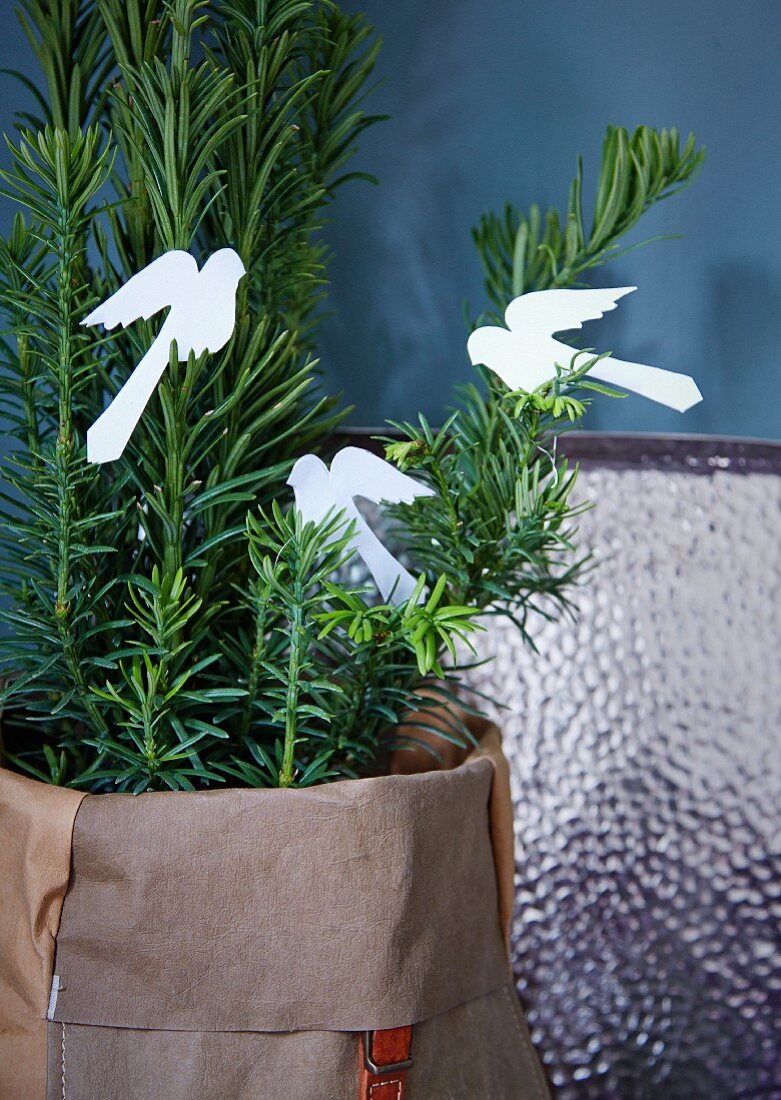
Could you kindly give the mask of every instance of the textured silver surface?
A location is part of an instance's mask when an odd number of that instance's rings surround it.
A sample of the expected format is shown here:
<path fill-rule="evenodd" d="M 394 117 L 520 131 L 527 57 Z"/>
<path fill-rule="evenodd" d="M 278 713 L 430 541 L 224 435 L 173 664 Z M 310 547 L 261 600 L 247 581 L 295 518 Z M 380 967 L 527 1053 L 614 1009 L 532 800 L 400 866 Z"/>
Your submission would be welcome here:
<path fill-rule="evenodd" d="M 781 753 L 781 476 L 723 471 L 708 475 L 644 468 L 604 468 L 582 472 L 579 492 L 598 504 L 581 522 L 581 544 L 593 547 L 601 565 L 580 594 L 577 622 L 531 625 L 541 653 L 527 651 L 510 625 L 492 627 L 484 648 L 497 656 L 478 681 L 510 708 L 500 714 L 512 768 L 517 829 L 517 906 L 513 925 L 514 971 L 536 1043 L 558 1098 L 717 1100 L 781 1097 Z"/>

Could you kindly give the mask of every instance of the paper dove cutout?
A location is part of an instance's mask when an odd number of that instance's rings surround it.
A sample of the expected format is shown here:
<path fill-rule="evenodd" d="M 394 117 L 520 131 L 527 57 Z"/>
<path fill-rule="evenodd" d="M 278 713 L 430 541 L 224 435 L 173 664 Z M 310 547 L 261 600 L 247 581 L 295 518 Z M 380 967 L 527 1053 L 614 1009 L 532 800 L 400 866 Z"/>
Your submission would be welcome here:
<path fill-rule="evenodd" d="M 168 363 L 171 341 L 176 341 L 179 361 L 186 361 L 192 351 L 197 356 L 206 351 L 214 353 L 226 345 L 234 330 L 236 287 L 246 271 L 237 253 L 232 248 L 224 248 L 211 255 L 200 271 L 194 258 L 183 250 L 173 250 L 162 255 L 137 274 L 82 321 L 82 325 L 102 324 L 108 329 L 128 325 L 138 319 L 147 319 L 168 306 L 170 310 L 155 341 L 108 407 L 89 429 L 87 435 L 87 457 L 89 462 L 104 463 L 120 457 Z"/>
<path fill-rule="evenodd" d="M 361 448 L 345 447 L 334 456 L 329 469 L 318 457 L 310 454 L 299 458 L 294 465 L 287 483 L 293 487 L 297 507 L 305 521 L 319 523 L 330 509 L 343 510 L 348 521 L 356 521 L 355 535 L 351 545 L 363 560 L 374 579 L 385 602 L 390 598 L 396 606 L 409 599 L 415 586 L 414 578 L 385 547 L 363 518 L 354 503 L 354 497 L 360 496 L 374 502 L 411 503 L 416 497 L 433 495 L 433 490 L 404 474 L 388 462 Z"/>
<path fill-rule="evenodd" d="M 568 366 L 576 349 L 553 338 L 554 333 L 580 328 L 585 321 L 597 319 L 615 308 L 619 299 L 638 288 L 623 287 L 611 289 L 552 289 L 524 294 L 510 302 L 505 314 L 507 329 L 491 326 L 478 327 L 469 337 L 467 348 L 473 365 L 481 363 L 493 370 L 513 390 L 522 389 L 530 391 L 555 377 L 555 365 Z M 700 390 L 690 376 L 609 356 L 598 361 L 588 373 L 595 378 L 633 392 L 682 412 L 703 399 Z"/>

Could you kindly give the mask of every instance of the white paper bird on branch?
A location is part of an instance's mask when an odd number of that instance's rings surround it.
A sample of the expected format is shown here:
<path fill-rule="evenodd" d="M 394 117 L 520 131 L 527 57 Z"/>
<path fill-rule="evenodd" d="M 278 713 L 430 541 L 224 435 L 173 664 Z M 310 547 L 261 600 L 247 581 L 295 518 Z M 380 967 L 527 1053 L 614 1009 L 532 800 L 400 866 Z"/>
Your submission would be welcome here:
<path fill-rule="evenodd" d="M 522 389 L 530 392 L 556 376 L 555 366 L 568 367 L 577 349 L 553 338 L 555 333 L 581 328 L 584 321 L 598 319 L 615 308 L 619 299 L 638 288 L 623 287 L 611 289 L 552 289 L 528 293 L 514 299 L 507 308 L 505 315 L 507 329 L 494 326 L 479 327 L 469 337 L 467 348 L 473 365 L 480 363 L 490 368 L 513 390 Z M 631 391 L 682 412 L 703 399 L 699 389 L 691 376 L 608 356 L 595 363 L 588 373 L 599 380 Z"/>
<path fill-rule="evenodd" d="M 138 273 L 81 322 L 84 326 L 102 324 L 108 329 L 128 325 L 139 319 L 147 319 L 167 307 L 169 312 L 156 339 L 109 406 L 87 431 L 87 457 L 89 462 L 102 463 L 119 459 L 169 361 L 171 343 L 176 340 L 178 360 L 186 362 L 191 352 L 197 356 L 207 351 L 214 353 L 226 345 L 234 331 L 236 289 L 246 270 L 238 254 L 232 248 L 223 248 L 211 255 L 200 271 L 194 258 L 183 250 L 174 250 L 163 254 Z"/>
<path fill-rule="evenodd" d="M 287 482 L 294 490 L 296 505 L 305 522 L 319 523 L 330 510 L 344 510 L 347 522 L 354 521 L 356 526 L 352 546 L 362 559 L 375 581 L 384 601 L 391 600 L 396 606 L 407 601 L 413 592 L 416 580 L 386 548 L 361 515 L 353 500 L 359 496 L 376 503 L 411 503 L 415 498 L 434 495 L 433 490 L 401 472 L 388 462 L 362 448 L 345 447 L 334 456 L 329 469 L 317 456 L 309 454 L 297 459 Z"/>

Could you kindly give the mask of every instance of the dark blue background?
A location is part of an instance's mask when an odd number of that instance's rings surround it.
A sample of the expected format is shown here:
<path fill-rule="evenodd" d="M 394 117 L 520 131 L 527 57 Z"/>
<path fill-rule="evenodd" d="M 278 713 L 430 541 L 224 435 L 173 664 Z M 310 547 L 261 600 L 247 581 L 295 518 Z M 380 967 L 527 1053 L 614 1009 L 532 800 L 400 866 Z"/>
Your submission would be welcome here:
<path fill-rule="evenodd" d="M 332 274 L 332 316 L 326 328 L 322 358 L 330 386 L 343 389 L 356 406 L 353 423 L 377 424 L 386 416 L 411 417 L 420 408 L 439 420 L 453 382 L 471 375 L 464 349 L 463 299 L 475 314 L 487 305 L 468 230 L 482 212 L 509 199 L 526 208 L 533 201 L 563 205 L 578 151 L 585 155 L 587 210 L 605 124 L 670 126 L 694 131 L 709 149 L 704 171 L 692 187 L 648 215 L 632 239 L 681 232 L 685 240 L 658 243 L 620 260 L 596 277 L 604 285 L 635 283 L 641 288 L 614 315 L 585 329 L 590 343 L 622 355 L 694 374 L 706 401 L 683 417 L 635 397 L 619 402 L 600 399 L 590 414 L 588 427 L 781 437 L 778 396 L 781 379 L 781 259 L 779 61 L 781 6 L 777 0 L 660 0 L 645 4 L 614 0 L 486 0 L 348 1 L 349 10 L 364 10 L 386 39 L 379 70 L 384 82 L 369 107 L 393 117 L 365 136 L 355 166 L 374 172 L 383 181 L 378 189 L 358 183 L 341 194 L 329 236 L 336 253 Z M 5 0 L 0 63 L 32 70 L 30 52 Z M 26 96 L 8 77 L 2 77 L 0 101 L 4 130 Z"/>
<path fill-rule="evenodd" d="M 709 150 L 704 170 L 691 188 L 650 212 L 632 238 L 638 240 L 658 234 L 683 233 L 683 241 L 653 243 L 598 274 L 603 285 L 637 284 L 639 288 L 611 317 L 586 327 L 588 342 L 620 355 L 691 373 L 697 378 L 706 400 L 683 417 L 634 396 L 623 401 L 598 400 L 589 417 L 589 428 L 781 436 L 781 214 L 780 5 L 777 0 L 587 0 L 483 0 L 370 0 L 348 6 L 366 11 L 386 39 L 380 66 L 385 82 L 370 102 L 393 117 L 364 138 L 360 162 L 381 177 L 380 189 L 356 186 L 339 199 L 331 238 L 337 254 L 333 272 L 333 316 L 322 352 L 329 373 L 357 405 L 356 422 L 375 423 L 385 416 L 411 416 L 419 406 L 437 418 L 453 380 L 468 378 L 461 302 L 466 296 L 475 314 L 487 305 L 468 230 L 482 212 L 506 202 L 564 205 L 577 153 L 584 153 L 588 210 L 605 124 L 674 126 L 695 132 Z"/>

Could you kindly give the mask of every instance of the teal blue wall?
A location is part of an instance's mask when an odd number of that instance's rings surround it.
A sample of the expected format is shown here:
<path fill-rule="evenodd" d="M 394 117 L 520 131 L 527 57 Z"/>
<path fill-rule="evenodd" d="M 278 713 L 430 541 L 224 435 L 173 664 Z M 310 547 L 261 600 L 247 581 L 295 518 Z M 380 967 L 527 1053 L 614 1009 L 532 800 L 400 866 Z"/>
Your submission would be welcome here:
<path fill-rule="evenodd" d="M 329 375 L 357 403 L 356 422 L 375 423 L 385 416 L 411 416 L 419 406 L 438 418 L 451 382 L 469 377 L 462 317 L 464 297 L 477 314 L 486 304 L 468 230 L 482 211 L 505 202 L 563 204 L 578 151 L 585 155 L 587 178 L 592 184 L 605 124 L 674 126 L 695 132 L 709 149 L 705 169 L 690 189 L 651 212 L 632 239 L 681 232 L 684 240 L 650 245 L 596 275 L 602 285 L 638 284 L 639 290 L 610 317 L 585 329 L 590 340 L 605 350 L 696 375 L 706 400 L 684 417 L 635 397 L 620 401 L 600 400 L 590 413 L 590 428 L 706 432 L 781 438 L 781 3 L 777 0 L 535 0 L 365 0 L 348 6 L 366 11 L 386 39 L 380 67 L 384 81 L 371 106 L 394 116 L 362 141 L 361 165 L 381 177 L 380 188 L 355 187 L 340 198 L 330 238 L 337 253 L 333 274 L 333 318 L 326 333 L 324 359 Z"/>
<path fill-rule="evenodd" d="M 604 350 L 694 374 L 705 396 L 704 403 L 683 417 L 633 397 L 619 403 L 600 399 L 590 416 L 590 428 L 703 432 L 781 438 L 781 113 L 779 109 L 781 26 L 780 0 L 534 0 L 363 0 L 346 6 L 365 11 L 386 39 L 379 72 L 384 80 L 370 107 L 394 116 L 364 138 L 356 166 L 376 173 L 382 186 L 354 185 L 338 199 L 329 238 L 335 250 L 332 307 L 323 347 L 323 363 L 330 386 L 342 389 L 357 407 L 353 423 L 377 424 L 385 417 L 410 417 L 420 408 L 439 420 L 452 384 L 471 375 L 464 349 L 463 299 L 476 314 L 486 305 L 468 231 L 481 212 L 511 199 L 518 204 L 563 203 L 578 151 L 584 153 L 589 197 L 605 123 L 676 125 L 694 131 L 709 148 L 705 170 L 691 189 L 652 212 L 634 238 L 681 232 L 685 240 L 651 245 L 597 274 L 602 285 L 639 284 L 640 290 L 586 334 Z M 11 15 L 11 4 L 3 0 L 4 31 L 0 45 L 0 65 L 32 69 L 28 48 Z M 0 111 L 4 130 L 26 98 L 8 77 L 0 77 Z"/>

